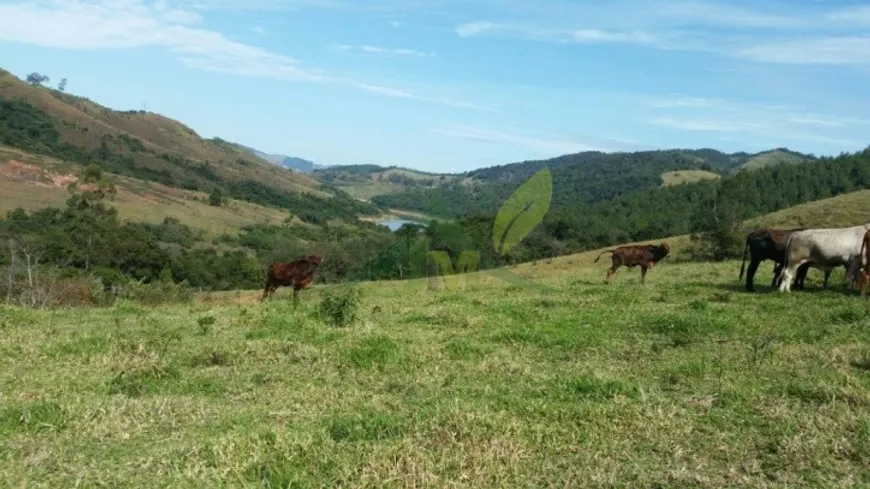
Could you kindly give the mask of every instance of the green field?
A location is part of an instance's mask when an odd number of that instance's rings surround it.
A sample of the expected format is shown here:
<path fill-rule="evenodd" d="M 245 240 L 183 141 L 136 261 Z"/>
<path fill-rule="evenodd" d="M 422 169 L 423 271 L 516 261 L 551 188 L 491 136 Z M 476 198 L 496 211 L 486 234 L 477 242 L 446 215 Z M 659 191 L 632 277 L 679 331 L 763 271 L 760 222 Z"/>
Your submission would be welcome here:
<path fill-rule="evenodd" d="M 791 207 L 747 221 L 748 226 L 763 226 L 787 228 L 792 227 L 846 227 L 858 225 L 870 222 L 870 190 L 860 190 L 830 198 L 822 199 Z"/>
<path fill-rule="evenodd" d="M 781 164 L 799 164 L 805 161 L 804 157 L 778 150 L 775 150 L 763 153 L 754 156 L 734 171 L 744 169 L 753 170 Z"/>
<path fill-rule="evenodd" d="M 833 274 L 829 291 L 819 290 L 821 273 L 810 271 L 806 292 L 768 293 L 772 263 L 761 265 L 758 294 L 743 293 L 737 278 L 739 262 L 716 264 L 663 263 L 650 271 L 646 286 L 639 285 L 639 270 L 619 270 L 611 286 L 601 284 L 609 258 L 592 266 L 593 252 L 508 269 L 555 289 L 548 292 L 517 286 L 486 276 L 460 290 L 428 290 L 425 281 L 362 284 L 358 319 L 346 328 L 326 324 L 316 312 L 325 287 L 304 291 L 295 309 L 284 288 L 267 304 L 257 303 L 258 291 L 209 295 L 194 304 L 151 308 L 126 302 L 107 309 L 40 311 L 0 307 L 0 479 L 5 487 L 638 487 L 867 487 L 870 478 L 870 305 L 855 293 L 842 291 L 842 270 Z"/>
<path fill-rule="evenodd" d="M 716 173 L 702 170 L 680 170 L 678 171 L 665 172 L 661 176 L 663 181 L 662 186 L 678 185 L 682 183 L 691 183 L 703 180 L 714 180 L 722 177 Z"/>

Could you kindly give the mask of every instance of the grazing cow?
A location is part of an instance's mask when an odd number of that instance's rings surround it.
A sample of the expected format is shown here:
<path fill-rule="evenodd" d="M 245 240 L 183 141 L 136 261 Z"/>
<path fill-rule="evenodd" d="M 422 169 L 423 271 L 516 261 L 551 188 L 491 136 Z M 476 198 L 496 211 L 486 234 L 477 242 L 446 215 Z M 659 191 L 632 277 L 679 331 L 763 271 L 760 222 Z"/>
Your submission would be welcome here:
<path fill-rule="evenodd" d="M 848 267 L 853 256 L 860 254 L 863 237 L 870 228 L 870 224 L 844 228 L 832 228 L 808 229 L 792 233 L 787 242 L 785 262 L 782 281 L 779 288 L 781 292 L 790 291 L 792 282 L 795 276 L 795 271 L 801 266 L 808 263 L 812 267 L 828 272 L 840 266 Z"/>
<path fill-rule="evenodd" d="M 747 236 L 740 272 L 739 279 L 743 277 L 748 253 L 750 257 L 749 267 L 746 271 L 746 290 L 754 293 L 754 278 L 758 267 L 763 260 L 774 260 L 774 274 L 771 287 L 776 287 L 781 281 L 781 275 L 785 260 L 785 247 L 787 239 L 793 232 L 805 230 L 807 228 L 778 229 L 762 228 L 751 232 Z M 795 289 L 802 289 L 809 265 L 805 265 L 798 269 Z M 826 284 L 831 271 L 827 271 L 825 280 Z"/>
<path fill-rule="evenodd" d="M 298 297 L 298 291 L 307 287 L 313 279 L 316 271 L 322 260 L 321 256 L 311 255 L 305 258 L 291 262 L 280 262 L 269 265 L 267 273 L 267 278 L 263 295 L 261 300 L 265 300 L 269 296 L 280 286 L 293 286 L 293 296 L 294 302 Z"/>
<path fill-rule="evenodd" d="M 597 263 L 601 256 L 607 253 L 612 253 L 612 265 L 607 271 L 605 283 L 609 283 L 612 277 L 620 266 L 625 266 L 632 268 L 639 265 L 641 268 L 641 284 L 645 283 L 645 276 L 648 270 L 653 267 L 661 260 L 669 255 L 670 250 L 669 246 L 665 241 L 658 245 L 627 245 L 603 252 L 593 261 Z"/>

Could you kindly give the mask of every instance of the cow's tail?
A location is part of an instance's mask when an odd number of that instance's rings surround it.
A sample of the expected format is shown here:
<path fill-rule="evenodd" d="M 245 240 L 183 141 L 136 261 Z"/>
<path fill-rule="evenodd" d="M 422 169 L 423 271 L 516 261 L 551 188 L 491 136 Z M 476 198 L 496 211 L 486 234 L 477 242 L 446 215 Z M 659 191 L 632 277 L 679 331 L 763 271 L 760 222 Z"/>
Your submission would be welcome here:
<path fill-rule="evenodd" d="M 615 252 L 612 250 L 607 250 L 599 254 L 596 258 L 593 263 L 597 263 L 601 257 L 602 256 L 605 254 Z"/>
<path fill-rule="evenodd" d="M 750 236 L 747 236 L 742 260 L 743 259 L 740 270 L 739 279 L 740 280 L 742 280 L 745 268 L 745 264 L 750 244 Z"/>

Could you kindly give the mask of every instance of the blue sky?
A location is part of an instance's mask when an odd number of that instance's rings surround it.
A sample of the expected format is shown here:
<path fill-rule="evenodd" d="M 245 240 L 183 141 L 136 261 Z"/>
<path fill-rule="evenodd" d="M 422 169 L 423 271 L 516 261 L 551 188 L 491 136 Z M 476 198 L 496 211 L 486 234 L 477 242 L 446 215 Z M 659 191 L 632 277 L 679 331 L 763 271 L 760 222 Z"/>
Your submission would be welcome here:
<path fill-rule="evenodd" d="M 430 171 L 458 171 L 587 150 L 618 151 L 677 147 L 756 151 L 782 146 L 818 155 L 860 150 L 870 144 L 870 5 L 855 1 L 781 1 L 467 0 L 98 0 L 0 1 L 0 66 L 22 77 L 35 70 L 50 76 L 52 85 L 67 77 L 67 90 L 120 110 L 147 108 L 185 122 L 206 138 L 216 136 L 271 152 L 303 157 L 322 164 L 363 164 L 398 165 Z"/>

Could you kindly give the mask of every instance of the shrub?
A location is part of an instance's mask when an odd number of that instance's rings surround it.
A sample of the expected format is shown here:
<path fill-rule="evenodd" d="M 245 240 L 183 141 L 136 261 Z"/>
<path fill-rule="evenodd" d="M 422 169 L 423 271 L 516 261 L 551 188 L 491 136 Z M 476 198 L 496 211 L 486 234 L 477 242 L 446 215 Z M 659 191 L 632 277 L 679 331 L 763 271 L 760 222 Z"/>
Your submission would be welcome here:
<path fill-rule="evenodd" d="M 184 303 L 191 302 L 193 298 L 193 290 L 185 280 L 179 283 L 160 281 L 146 284 L 140 281 L 131 281 L 124 287 L 119 295 L 131 300 L 139 302 L 144 305 L 156 305 L 176 303 Z"/>
<path fill-rule="evenodd" d="M 345 290 L 344 294 L 326 294 L 321 301 L 318 307 L 318 313 L 324 321 L 338 327 L 343 327 L 353 322 L 356 318 L 360 300 L 360 295 L 359 290 L 355 287 L 350 287 Z"/>

